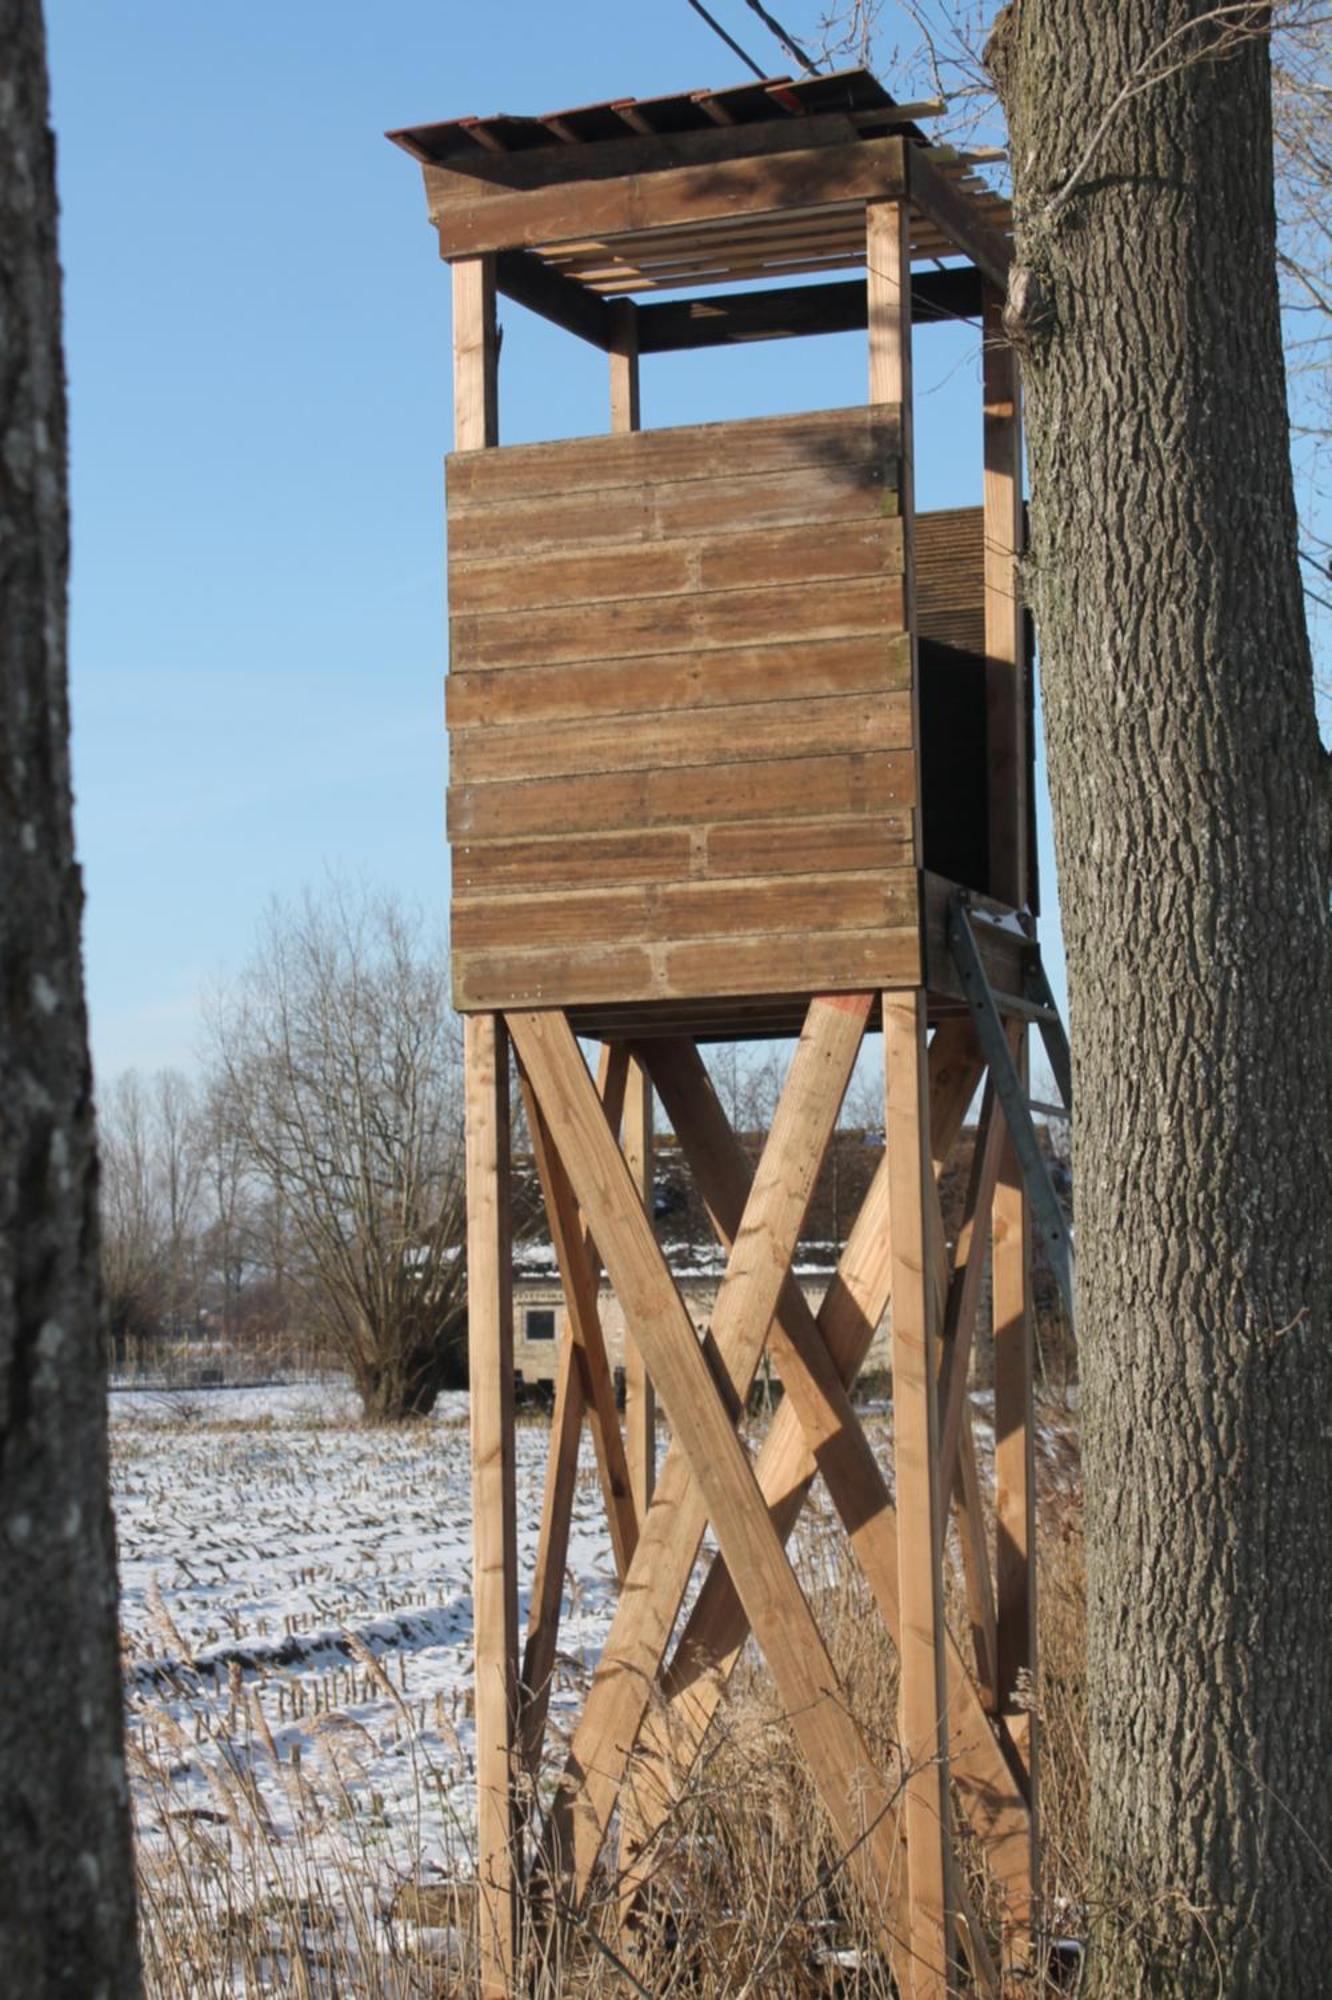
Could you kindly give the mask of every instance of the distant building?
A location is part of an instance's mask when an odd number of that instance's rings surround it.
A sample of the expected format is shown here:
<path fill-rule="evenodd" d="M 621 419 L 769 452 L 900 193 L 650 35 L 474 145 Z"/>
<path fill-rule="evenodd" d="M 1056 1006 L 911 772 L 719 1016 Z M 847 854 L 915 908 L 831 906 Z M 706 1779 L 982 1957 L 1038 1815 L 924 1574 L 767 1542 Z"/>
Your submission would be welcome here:
<path fill-rule="evenodd" d="M 882 1154 L 883 1131 L 839 1131 L 824 1164 L 792 1270 L 812 1311 L 818 1311 Z M 702 1331 L 711 1315 L 726 1261 L 672 1136 L 657 1140 L 654 1183 L 654 1221 L 663 1252 L 694 1325 Z M 542 1237 L 515 1244 L 513 1292 L 515 1372 L 524 1387 L 553 1386 L 564 1320 L 563 1297 L 553 1249 Z M 1040 1254 L 1033 1263 L 1033 1298 L 1041 1375 L 1066 1383 L 1076 1372 L 1076 1361 L 1055 1284 Z M 949 1246 L 961 1221 L 976 1134 L 970 1126 L 963 1133 L 940 1188 Z M 600 1318 L 612 1369 L 623 1369 L 625 1321 L 620 1303 L 604 1274 L 599 1290 Z M 983 1289 L 973 1355 L 973 1381 L 988 1386 L 992 1369 L 988 1272 Z M 861 1375 L 884 1375 L 890 1368 L 891 1317 L 886 1313 L 875 1334 Z M 1071 1178 L 1057 1151 L 1063 1135 L 1043 1124 L 1037 1130 L 1056 1163 L 1056 1185 L 1067 1196 Z M 742 1135 L 741 1142 L 752 1159 L 758 1160 L 762 1137 Z M 531 1169 L 520 1161 L 520 1178 Z"/>
<path fill-rule="evenodd" d="M 563 1296 L 552 1250 L 548 1245 L 528 1244 L 516 1249 L 513 1292 L 515 1373 L 524 1388 L 554 1382 L 563 1320 Z M 661 1245 L 682 1299 L 700 1333 L 710 1320 L 725 1262 L 724 1254 L 666 1241 Z M 792 1271 L 812 1312 L 817 1313 L 837 1265 L 839 1249 L 831 1244 L 802 1245 Z M 604 1276 L 599 1291 L 600 1320 L 612 1370 L 623 1369 L 625 1320 L 620 1302 Z M 890 1365 L 889 1320 L 886 1314 L 877 1330 L 862 1372 L 879 1373 Z"/>
<path fill-rule="evenodd" d="M 654 1218 L 662 1250 L 690 1316 L 700 1332 L 708 1323 L 726 1262 L 673 1137 L 659 1137 L 655 1147 Z M 799 1246 L 792 1270 L 812 1311 L 817 1312 L 833 1276 L 846 1237 L 868 1189 L 881 1153 L 883 1132 L 842 1131 L 835 1137 L 810 1206 L 806 1240 Z M 554 1382 L 564 1319 L 562 1290 L 553 1250 L 548 1241 L 535 1238 L 515 1245 L 513 1285 L 515 1373 L 526 1388 Z M 625 1321 L 622 1306 L 603 1274 L 599 1295 L 601 1324 L 612 1369 L 623 1369 Z M 862 1372 L 875 1374 L 889 1368 L 889 1322 L 886 1315 L 876 1333 Z M 742 1135 L 741 1143 L 755 1161 L 761 1150 L 762 1138 Z"/>

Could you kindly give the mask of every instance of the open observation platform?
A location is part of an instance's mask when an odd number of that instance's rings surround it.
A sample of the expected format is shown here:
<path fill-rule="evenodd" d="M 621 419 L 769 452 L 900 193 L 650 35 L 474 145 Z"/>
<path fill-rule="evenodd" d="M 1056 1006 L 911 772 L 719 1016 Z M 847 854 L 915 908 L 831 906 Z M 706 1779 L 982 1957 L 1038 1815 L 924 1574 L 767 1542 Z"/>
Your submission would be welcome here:
<path fill-rule="evenodd" d="M 465 118 L 391 134 L 423 167 L 430 219 L 454 271 L 457 448 L 448 461 L 452 915 L 455 1000 L 463 1012 L 558 1007 L 584 1035 L 796 1033 L 811 993 L 925 986 L 937 1011 L 958 998 L 943 931 L 951 884 L 1015 911 L 1033 911 L 1028 638 L 1015 583 L 1022 528 L 1017 372 L 1000 327 L 1010 211 L 965 155 L 928 142 L 915 107 L 897 105 L 866 70 L 518 117 Z M 638 368 L 653 353 L 862 328 L 869 337 L 867 405 L 775 418 L 639 431 Z M 913 504 L 911 330 L 962 317 L 984 325 L 984 478 L 975 505 L 916 517 Z M 499 445 L 497 292 L 547 318 L 610 356 L 611 434 L 514 448 Z M 990 974 L 1001 991 L 1019 976 L 996 932 Z"/>

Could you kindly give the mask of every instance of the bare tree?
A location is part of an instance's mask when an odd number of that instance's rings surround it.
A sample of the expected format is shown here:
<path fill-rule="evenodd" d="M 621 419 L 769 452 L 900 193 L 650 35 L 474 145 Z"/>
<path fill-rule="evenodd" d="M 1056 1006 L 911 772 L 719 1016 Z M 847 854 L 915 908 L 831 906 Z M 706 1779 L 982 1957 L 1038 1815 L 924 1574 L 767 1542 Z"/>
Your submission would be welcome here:
<path fill-rule="evenodd" d="M 789 1046 L 769 1043 L 759 1045 L 729 1041 L 712 1044 L 706 1050 L 707 1066 L 715 1091 L 733 1129 L 742 1135 L 767 1135 L 779 1100 L 789 1054 Z"/>
<path fill-rule="evenodd" d="M 176 1070 L 163 1070 L 154 1079 L 152 1113 L 156 1132 L 167 1284 L 167 1316 L 171 1334 L 176 1337 L 196 1330 L 199 1316 L 199 1260 L 200 1212 L 205 1166 L 205 1135 L 197 1094 L 187 1078 Z"/>
<path fill-rule="evenodd" d="M 122 1725 L 95 1200 L 96 1167 L 80 950 L 81 885 L 72 843 L 66 665 L 68 538 L 65 401 L 53 159 L 42 13 L 35 0 L 0 0 L 0 681 L 0 1326 L 0 1986 L 25 2000 L 131 2000 L 140 1988 Z"/>
<path fill-rule="evenodd" d="M 1322 1994 L 1332 1947 L 1331 1849 L 1332 1459 L 1327 1440 L 1332 1400 L 1332 959 L 1328 923 L 1329 813 L 1302 596 L 1280 315 L 1267 8 L 1179 0 L 1050 1 L 1001 13 L 989 49 L 1012 136 L 1017 255 L 1007 321 L 1023 355 L 1032 482 L 1030 588 L 1040 634 L 1046 736 L 1071 995 L 1088 1546 L 1095 1980 L 1104 1995 Z"/>
<path fill-rule="evenodd" d="M 101 1166 L 100 1204 L 103 1284 L 113 1353 L 120 1358 L 129 1345 L 185 1336 L 197 1329 L 200 1311 L 202 1210 L 207 1138 L 194 1088 L 181 1073 L 167 1069 L 146 1081 L 134 1070 L 121 1075 L 102 1096 L 99 1123 Z"/>
<path fill-rule="evenodd" d="M 1322 583 L 1297 519 L 1286 386 L 1316 438 L 1326 427 L 1328 364 L 1328 8 L 1300 0 L 1015 0 L 995 15 L 981 76 L 970 5 L 906 1 L 939 81 L 953 73 L 978 104 L 992 79 L 1010 134 L 1017 249 L 1005 325 L 1022 352 L 1032 483 L 1029 589 L 1040 631 L 1046 735 L 1072 1010 L 1088 1549 L 1095 1991 L 1106 1996 L 1321 1995 L 1332 1958 L 1332 1690 L 1332 1451 L 1332 960 L 1328 915 L 1332 814 L 1301 583 Z"/>
<path fill-rule="evenodd" d="M 199 1257 L 212 1281 L 218 1321 L 224 1341 L 234 1342 L 241 1330 L 241 1312 L 247 1266 L 257 1227 L 249 1164 L 243 1134 L 237 1129 L 225 1091 L 213 1086 L 205 1092 L 199 1115 L 207 1220 Z"/>
<path fill-rule="evenodd" d="M 418 926 L 390 901 L 371 902 L 337 889 L 321 903 L 308 896 L 297 908 L 274 906 L 260 946 L 237 991 L 215 1009 L 213 1028 L 218 1081 L 253 1168 L 280 1202 L 302 1256 L 303 1276 L 322 1336 L 349 1371 L 370 1417 L 393 1418 L 429 1411 L 441 1387 L 462 1378 L 465 1325 L 464 1211 L 460 1037 L 449 1003 L 445 956 L 425 949 Z"/>
<path fill-rule="evenodd" d="M 137 1072 L 126 1072 L 99 1096 L 99 1141 L 100 1163 L 99 1209 L 102 1283 L 113 1362 L 121 1365 L 131 1350 L 157 1338 L 162 1333 L 167 1293 L 155 1153 L 148 1094 Z"/>

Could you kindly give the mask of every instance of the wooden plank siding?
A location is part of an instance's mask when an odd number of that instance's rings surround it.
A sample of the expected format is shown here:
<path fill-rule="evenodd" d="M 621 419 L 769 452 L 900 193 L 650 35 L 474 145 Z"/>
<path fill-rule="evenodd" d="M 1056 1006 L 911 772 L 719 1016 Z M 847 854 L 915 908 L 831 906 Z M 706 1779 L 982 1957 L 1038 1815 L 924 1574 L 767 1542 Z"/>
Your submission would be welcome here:
<path fill-rule="evenodd" d="M 901 414 L 884 406 L 455 454 L 448 465 L 451 667 L 448 684 L 455 1000 L 463 1010 L 528 1006 L 619 1007 L 915 983 L 921 968 L 919 894 L 910 837 L 917 773 L 899 509 Z M 979 510 L 920 531 L 929 571 L 922 602 L 946 629 L 981 610 Z M 961 538 L 972 570 L 969 590 L 949 574 L 950 547 Z"/>
<path fill-rule="evenodd" d="M 854 140 L 847 145 L 789 151 L 779 157 L 723 160 L 704 166 L 675 167 L 652 173 L 557 184 L 541 191 L 497 192 L 440 201 L 440 170 L 427 170 L 428 207 L 439 234 L 441 255 L 446 258 L 652 230 L 828 206 L 906 191 L 905 142 L 899 137 Z"/>

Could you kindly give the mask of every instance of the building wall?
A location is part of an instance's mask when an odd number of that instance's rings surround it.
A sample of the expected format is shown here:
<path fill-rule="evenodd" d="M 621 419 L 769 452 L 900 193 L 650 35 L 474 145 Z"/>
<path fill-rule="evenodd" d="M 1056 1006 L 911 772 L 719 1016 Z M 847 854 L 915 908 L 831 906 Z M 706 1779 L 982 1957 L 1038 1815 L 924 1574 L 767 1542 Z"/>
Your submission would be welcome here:
<path fill-rule="evenodd" d="M 514 1335 L 515 1371 L 527 1385 L 554 1381 L 560 1341 L 564 1324 L 563 1297 L 557 1280 L 518 1278 L 514 1284 Z M 599 1295 L 600 1319 L 612 1369 L 624 1367 L 625 1314 L 611 1287 L 603 1282 Z M 678 1278 L 676 1283 L 696 1328 L 701 1333 L 710 1319 L 718 1288 L 715 1278 Z M 890 1316 L 886 1313 L 877 1330 L 862 1372 L 886 1371 L 890 1365 Z M 822 1275 L 800 1279 L 801 1290 L 812 1312 L 817 1313 L 827 1289 L 829 1280 Z M 549 1312 L 554 1314 L 554 1338 L 548 1340 L 528 1338 L 528 1313 Z"/>

